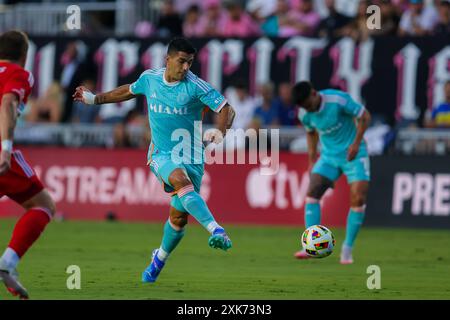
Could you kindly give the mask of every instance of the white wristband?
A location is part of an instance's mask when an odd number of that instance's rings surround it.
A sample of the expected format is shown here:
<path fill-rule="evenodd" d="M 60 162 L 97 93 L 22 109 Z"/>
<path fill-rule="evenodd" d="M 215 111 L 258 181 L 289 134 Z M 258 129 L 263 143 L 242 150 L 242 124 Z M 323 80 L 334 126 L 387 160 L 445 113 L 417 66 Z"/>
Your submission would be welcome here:
<path fill-rule="evenodd" d="M 2 151 L 8 151 L 10 154 L 12 151 L 13 144 L 12 140 L 2 140 L 1 145 Z"/>
<path fill-rule="evenodd" d="M 94 105 L 95 103 L 95 95 L 90 92 L 84 91 L 83 92 L 83 98 L 86 104 L 90 105 Z"/>

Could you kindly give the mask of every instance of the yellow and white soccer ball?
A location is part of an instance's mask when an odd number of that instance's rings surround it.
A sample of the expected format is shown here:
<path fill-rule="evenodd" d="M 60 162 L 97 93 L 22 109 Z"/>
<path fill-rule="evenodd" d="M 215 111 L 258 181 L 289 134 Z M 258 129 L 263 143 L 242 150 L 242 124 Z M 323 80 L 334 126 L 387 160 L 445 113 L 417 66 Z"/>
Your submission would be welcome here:
<path fill-rule="evenodd" d="M 329 256 L 332 253 L 335 246 L 335 240 L 331 230 L 321 225 L 313 225 L 305 230 L 302 235 L 301 240 L 302 245 L 309 257 L 320 258 Z"/>

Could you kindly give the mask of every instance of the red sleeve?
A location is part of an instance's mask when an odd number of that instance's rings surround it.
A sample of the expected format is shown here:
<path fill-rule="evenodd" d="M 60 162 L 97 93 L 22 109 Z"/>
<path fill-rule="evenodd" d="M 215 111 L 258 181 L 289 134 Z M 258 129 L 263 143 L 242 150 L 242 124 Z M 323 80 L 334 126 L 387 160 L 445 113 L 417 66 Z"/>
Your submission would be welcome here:
<path fill-rule="evenodd" d="M 2 94 L 11 93 L 16 94 L 19 99 L 19 103 L 26 103 L 29 95 L 30 95 L 31 91 L 34 81 L 32 74 L 22 69 L 23 70 L 18 70 L 14 72 L 4 85 Z"/>

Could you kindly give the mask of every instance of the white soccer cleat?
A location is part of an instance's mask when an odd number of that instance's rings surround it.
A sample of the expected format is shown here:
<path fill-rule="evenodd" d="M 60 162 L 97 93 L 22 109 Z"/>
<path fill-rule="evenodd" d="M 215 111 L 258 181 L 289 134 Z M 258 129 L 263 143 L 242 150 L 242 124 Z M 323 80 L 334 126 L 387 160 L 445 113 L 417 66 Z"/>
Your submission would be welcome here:
<path fill-rule="evenodd" d="M 5 285 L 7 290 L 14 296 L 19 296 L 19 298 L 25 300 L 29 298 L 29 296 L 27 291 L 21 283 L 19 282 L 18 277 L 18 273 L 16 269 L 10 269 L 6 268 L 2 262 L 1 258 L 0 261 L 0 281 L 2 281 Z"/>
<path fill-rule="evenodd" d="M 352 248 L 344 245 L 342 247 L 340 258 L 340 263 L 344 265 L 353 264 L 352 252 Z"/>

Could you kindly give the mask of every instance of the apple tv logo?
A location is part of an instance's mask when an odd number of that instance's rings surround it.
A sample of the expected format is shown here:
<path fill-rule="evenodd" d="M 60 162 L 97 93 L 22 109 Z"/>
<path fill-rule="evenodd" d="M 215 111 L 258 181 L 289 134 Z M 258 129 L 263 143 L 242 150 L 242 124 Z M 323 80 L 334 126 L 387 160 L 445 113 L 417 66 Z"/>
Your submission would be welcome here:
<path fill-rule="evenodd" d="M 305 202 L 309 181 L 309 171 L 300 172 L 296 170 L 288 170 L 287 164 L 281 162 L 277 173 L 273 175 L 265 175 L 260 173 L 260 168 L 253 168 L 249 173 L 246 180 L 246 194 L 248 203 L 251 208 L 268 208 L 273 205 L 278 209 L 286 209 L 290 207 L 297 209 L 302 208 Z M 333 189 L 329 189 L 325 194 L 322 201 L 333 193 Z"/>

